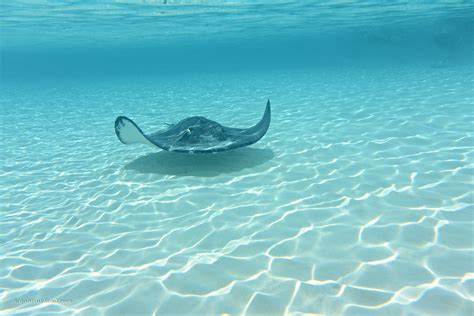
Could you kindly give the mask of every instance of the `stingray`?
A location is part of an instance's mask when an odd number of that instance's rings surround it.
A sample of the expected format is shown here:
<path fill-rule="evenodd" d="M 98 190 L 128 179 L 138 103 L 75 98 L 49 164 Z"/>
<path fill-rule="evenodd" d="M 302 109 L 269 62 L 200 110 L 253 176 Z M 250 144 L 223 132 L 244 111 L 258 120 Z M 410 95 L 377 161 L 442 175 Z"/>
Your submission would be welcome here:
<path fill-rule="evenodd" d="M 183 153 L 215 153 L 234 149 L 251 145 L 259 141 L 266 133 L 270 125 L 271 115 L 270 102 L 268 99 L 264 114 L 258 123 L 249 128 L 236 128 L 224 126 L 216 122 L 201 116 L 193 116 L 184 119 L 175 124 L 169 124 L 168 128 L 150 134 L 146 134 L 139 128 L 137 124 L 130 119 L 124 116 L 117 117 L 115 124 L 115 131 L 118 138 L 123 144 L 130 144 L 139 143 L 153 146 L 167 151 Z"/>

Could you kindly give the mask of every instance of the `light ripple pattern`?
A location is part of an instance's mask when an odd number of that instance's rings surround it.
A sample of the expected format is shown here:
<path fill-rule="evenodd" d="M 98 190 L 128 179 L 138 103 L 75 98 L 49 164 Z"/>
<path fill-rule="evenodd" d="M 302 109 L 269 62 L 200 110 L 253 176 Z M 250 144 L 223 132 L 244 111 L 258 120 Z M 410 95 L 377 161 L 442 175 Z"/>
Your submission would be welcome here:
<path fill-rule="evenodd" d="M 0 227 L 0 295 L 3 314 L 59 313 L 92 315 L 147 314 L 276 314 L 411 315 L 420 314 L 473 315 L 474 282 L 473 255 L 473 71 L 459 67 L 435 69 L 415 66 L 382 70 L 368 69 L 194 75 L 163 81 L 159 79 L 137 83 L 121 81 L 50 87 L 8 87 L 1 92 L 2 110 L 1 218 Z M 255 146 L 220 154 L 191 156 L 154 151 L 152 147 L 122 145 L 113 134 L 113 122 L 117 115 L 129 115 L 149 132 L 189 115 L 203 115 L 227 125 L 244 127 L 259 119 L 267 97 L 272 99 L 273 118 L 269 133 Z"/>

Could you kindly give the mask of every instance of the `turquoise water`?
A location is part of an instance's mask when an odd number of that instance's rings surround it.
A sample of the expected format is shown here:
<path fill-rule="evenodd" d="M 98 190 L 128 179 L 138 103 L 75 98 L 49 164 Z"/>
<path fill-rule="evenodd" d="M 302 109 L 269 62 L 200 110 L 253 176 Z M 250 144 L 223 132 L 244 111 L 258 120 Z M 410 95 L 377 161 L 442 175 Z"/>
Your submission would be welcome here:
<path fill-rule="evenodd" d="M 30 1 L 2 2 L 0 20 L 1 75 L 0 310 L 2 314 L 167 315 L 303 315 L 473 315 L 474 290 L 473 172 L 474 144 L 474 5 L 467 1 L 334 1 L 315 4 L 311 1 L 91 1 Z M 272 102 L 272 121 L 266 137 L 249 147 L 212 155 L 187 155 L 165 152 L 143 145 L 122 145 L 114 134 L 114 119 L 121 114 L 134 119 L 147 134 L 192 115 L 201 115 L 229 126 L 246 127 L 259 121 L 268 97 Z"/>

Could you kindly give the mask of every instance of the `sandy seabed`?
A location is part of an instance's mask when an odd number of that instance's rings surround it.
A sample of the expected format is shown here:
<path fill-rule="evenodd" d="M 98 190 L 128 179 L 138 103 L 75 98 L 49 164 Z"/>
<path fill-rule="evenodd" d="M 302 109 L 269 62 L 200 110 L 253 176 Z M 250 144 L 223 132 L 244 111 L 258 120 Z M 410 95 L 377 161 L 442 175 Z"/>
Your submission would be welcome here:
<path fill-rule="evenodd" d="M 416 66 L 401 68 L 219 74 L 199 74 L 174 78 L 108 81 L 44 86 L 9 86 L 0 93 L 2 104 L 2 138 L 0 244 L 0 309 L 6 313 L 54 312 L 115 315 L 124 314 L 297 314 L 304 313 L 382 315 L 419 314 L 472 315 L 474 292 L 473 245 L 473 143 L 474 73 L 462 67 L 442 68 Z M 247 127 L 260 120 L 268 97 L 272 102 L 272 121 L 269 132 L 259 143 L 247 148 L 214 155 L 187 155 L 164 152 L 145 146 L 125 146 L 117 140 L 113 128 L 115 117 L 122 114 L 133 118 L 147 132 L 153 132 L 190 115 L 202 115 L 228 126 Z"/>

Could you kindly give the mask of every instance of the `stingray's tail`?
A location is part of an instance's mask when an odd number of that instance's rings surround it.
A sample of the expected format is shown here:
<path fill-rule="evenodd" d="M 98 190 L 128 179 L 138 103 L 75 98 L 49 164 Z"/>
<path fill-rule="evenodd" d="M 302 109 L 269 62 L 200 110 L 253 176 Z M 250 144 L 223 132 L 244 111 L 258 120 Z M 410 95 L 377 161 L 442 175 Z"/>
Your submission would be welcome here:
<path fill-rule="evenodd" d="M 115 121 L 115 132 L 119 140 L 124 144 L 133 144 L 135 143 L 150 144 L 150 142 L 146 136 L 138 126 L 130 119 L 124 116 L 119 116 Z"/>

